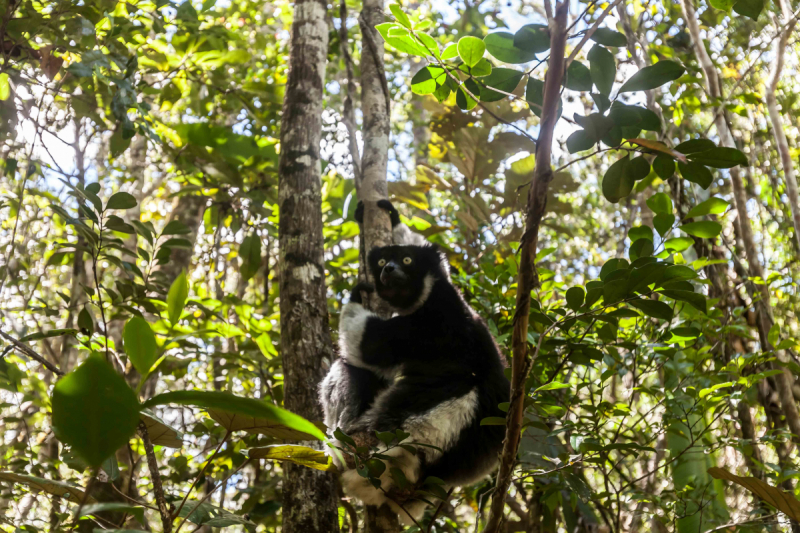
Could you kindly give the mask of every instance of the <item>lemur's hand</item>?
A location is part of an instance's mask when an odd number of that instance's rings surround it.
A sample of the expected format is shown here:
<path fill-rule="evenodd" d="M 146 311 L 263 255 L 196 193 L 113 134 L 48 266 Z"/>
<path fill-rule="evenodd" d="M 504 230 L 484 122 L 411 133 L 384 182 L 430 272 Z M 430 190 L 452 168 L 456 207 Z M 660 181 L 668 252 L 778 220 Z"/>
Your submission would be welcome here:
<path fill-rule="evenodd" d="M 390 217 L 392 227 L 393 227 L 400 223 L 399 213 L 389 200 L 384 200 L 377 201 L 377 206 L 387 211 Z M 363 224 L 364 210 L 364 206 L 363 201 L 359 201 L 354 214 L 355 221 L 359 224 Z"/>
<path fill-rule="evenodd" d="M 358 284 L 351 290 L 350 297 L 350 302 L 352 303 L 363 304 L 362 299 L 361 292 L 363 291 L 370 294 L 374 291 L 374 287 L 371 283 L 363 282 Z"/>

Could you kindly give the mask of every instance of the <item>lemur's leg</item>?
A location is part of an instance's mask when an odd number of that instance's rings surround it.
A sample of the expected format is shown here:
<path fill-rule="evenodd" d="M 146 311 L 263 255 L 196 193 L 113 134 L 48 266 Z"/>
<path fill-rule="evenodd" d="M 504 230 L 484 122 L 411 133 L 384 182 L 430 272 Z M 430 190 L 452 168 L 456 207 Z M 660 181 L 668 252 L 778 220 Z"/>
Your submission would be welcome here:
<path fill-rule="evenodd" d="M 342 359 L 336 359 L 320 387 L 320 398 L 323 408 L 325 425 L 332 431 L 338 428 L 347 432 L 359 418 L 372 404 L 378 392 L 388 386 L 387 382 L 372 372 L 368 370 L 350 365 Z"/>

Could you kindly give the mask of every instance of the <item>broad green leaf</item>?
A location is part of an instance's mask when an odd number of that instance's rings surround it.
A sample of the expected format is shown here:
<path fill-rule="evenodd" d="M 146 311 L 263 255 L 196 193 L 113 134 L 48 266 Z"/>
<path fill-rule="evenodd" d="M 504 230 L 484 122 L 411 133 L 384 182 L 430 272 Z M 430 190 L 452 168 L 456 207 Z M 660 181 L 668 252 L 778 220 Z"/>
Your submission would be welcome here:
<path fill-rule="evenodd" d="M 755 21 L 763 10 L 766 4 L 765 0 L 738 0 L 733 6 L 733 11 L 741 15 L 746 16 Z"/>
<path fill-rule="evenodd" d="M 458 57 L 457 43 L 450 43 L 441 54 L 441 60 L 449 60 Z"/>
<path fill-rule="evenodd" d="M 520 49 L 514 45 L 514 35 L 506 32 L 496 32 L 488 35 L 483 39 L 487 50 L 491 55 L 500 61 L 511 64 L 521 64 L 530 62 L 536 58 L 536 53 L 532 51 Z"/>
<path fill-rule="evenodd" d="M 552 390 L 562 389 L 571 387 L 569 384 L 553 381 L 542 386 L 537 388 L 533 393 L 534 394 L 541 392 Z"/>
<path fill-rule="evenodd" d="M 10 96 L 11 89 L 9 79 L 8 73 L 4 72 L 0 74 L 0 101 L 6 101 Z"/>
<path fill-rule="evenodd" d="M 294 430 L 293 434 L 302 433 L 305 439 L 297 438 L 295 440 L 325 439 L 325 435 L 317 426 L 305 419 L 291 412 L 259 400 L 239 397 L 229 393 L 221 392 L 197 391 L 173 391 L 155 396 L 146 402 L 143 406 L 148 408 L 158 405 L 174 404 L 202 408 L 217 416 L 216 420 L 227 429 L 234 431 L 240 429 L 255 433 L 269 434 L 269 428 Z M 258 424 L 262 420 L 271 426 L 262 428 Z M 276 437 L 293 439 L 296 437 Z"/>
<path fill-rule="evenodd" d="M 743 477 L 732 474 L 722 468 L 712 467 L 707 470 L 710 475 L 717 479 L 722 479 L 733 482 L 745 488 L 757 496 L 757 497 L 783 513 L 792 520 L 800 521 L 800 501 L 790 492 L 786 492 L 770 485 L 764 481 L 754 477 Z"/>
<path fill-rule="evenodd" d="M 581 287 L 572 287 L 566 291 L 566 298 L 567 304 L 570 309 L 575 310 L 579 309 L 583 306 L 585 297 L 585 290 Z"/>
<path fill-rule="evenodd" d="M 603 294 L 604 304 L 609 305 L 624 299 L 628 292 L 628 280 L 623 278 L 624 279 L 613 279 L 605 282 L 603 289 Z M 635 242 L 650 242 L 643 239 Z M 652 248 L 652 243 L 650 243 L 650 247 Z"/>
<path fill-rule="evenodd" d="M 567 69 L 564 79 L 564 86 L 568 89 L 576 91 L 591 91 L 592 87 L 592 77 L 589 69 L 582 63 L 576 60 L 571 63 Z"/>
<path fill-rule="evenodd" d="M 526 85 L 526 100 L 529 104 L 530 108 L 536 116 L 541 118 L 542 112 L 544 82 L 530 76 Z M 563 103 L 559 94 L 559 102 L 557 112 L 558 118 L 561 117 L 563 110 Z"/>
<path fill-rule="evenodd" d="M 182 315 L 189 292 L 189 286 L 185 271 L 182 271 L 173 282 L 168 292 L 167 299 L 168 316 L 171 324 L 176 325 Z"/>
<path fill-rule="evenodd" d="M 657 214 L 673 214 L 673 205 L 670 197 L 665 193 L 657 193 L 646 200 L 646 203 L 653 212 Z"/>
<path fill-rule="evenodd" d="M 472 79 L 466 79 L 462 86 L 458 88 L 456 95 L 456 102 L 460 109 L 465 110 L 471 110 L 478 104 L 472 97 L 480 98 L 481 87 Z M 467 91 L 473 95 L 468 94 Z"/>
<path fill-rule="evenodd" d="M 184 235 L 191 234 L 191 229 L 183 222 L 179 220 L 172 220 L 165 226 L 162 232 L 162 235 Z"/>
<path fill-rule="evenodd" d="M 488 87 L 498 89 L 507 93 L 513 93 L 522 78 L 524 73 L 513 69 L 503 68 L 496 68 L 492 70 L 491 74 L 485 77 L 480 80 L 480 99 L 484 102 L 494 102 L 508 97 L 504 94 L 490 89 Z"/>
<path fill-rule="evenodd" d="M 90 312 L 84 307 L 79 313 L 77 323 L 80 329 L 83 333 L 91 335 L 94 331 L 94 321 Z"/>
<path fill-rule="evenodd" d="M 223 528 L 233 526 L 239 526 L 244 528 L 250 533 L 255 533 L 257 525 L 245 517 L 230 512 L 226 510 L 212 505 L 206 502 L 201 502 L 194 500 L 188 500 L 181 509 L 178 516 L 186 519 L 194 524 L 206 526 L 210 528 Z"/>
<path fill-rule="evenodd" d="M 651 317 L 663 320 L 671 320 L 673 316 L 673 312 L 671 307 L 665 303 L 660 301 L 647 299 L 643 299 L 639 300 L 634 300 L 627 303 L 640 310 Z"/>
<path fill-rule="evenodd" d="M 153 444 L 172 448 L 181 448 L 183 436 L 182 432 L 170 426 L 165 422 L 147 409 L 143 409 L 140 413 L 140 419 L 145 425 L 147 429 L 149 438 Z"/>
<path fill-rule="evenodd" d="M 579 130 L 571 133 L 566 142 L 569 153 L 572 154 L 591 149 L 597 142 L 597 139 L 585 130 Z"/>
<path fill-rule="evenodd" d="M 611 165 L 604 175 L 602 182 L 602 190 L 606 199 L 612 203 L 616 203 L 631 193 L 635 181 L 632 174 L 627 171 L 631 159 L 627 155 Z"/>
<path fill-rule="evenodd" d="M 407 28 L 411 28 L 412 26 L 410 21 L 407 15 L 403 12 L 402 7 L 398 4 L 390 4 L 389 8 L 391 12 L 394 16 L 398 23 L 399 23 Z"/>
<path fill-rule="evenodd" d="M 530 24 L 522 27 L 515 33 L 513 41 L 515 46 L 520 49 L 537 54 L 545 51 L 550 48 L 550 37 L 548 27 L 540 24 Z"/>
<path fill-rule="evenodd" d="M 696 163 L 715 168 L 727 169 L 739 165 L 748 166 L 748 161 L 745 155 L 737 149 L 724 147 L 714 147 L 712 149 L 689 155 L 689 159 Z"/>
<path fill-rule="evenodd" d="M 694 240 L 688 237 L 678 237 L 676 238 L 668 239 L 664 244 L 666 250 L 673 252 L 683 252 L 694 244 Z"/>
<path fill-rule="evenodd" d="M 727 201 L 717 197 L 712 197 L 707 200 L 693 207 L 686 216 L 686 218 L 690 218 L 707 215 L 724 213 L 730 205 Z"/>
<path fill-rule="evenodd" d="M 462 60 L 467 66 L 472 67 L 476 65 L 484 55 L 486 48 L 484 41 L 476 37 L 470 36 L 465 36 L 458 40 L 458 53 Z"/>
<path fill-rule="evenodd" d="M 673 176 L 676 168 L 675 162 L 672 157 L 664 154 L 659 154 L 654 160 L 652 165 L 653 169 L 662 180 L 666 181 Z"/>
<path fill-rule="evenodd" d="M 662 60 L 652 66 L 644 67 L 635 74 L 620 88 L 619 93 L 654 89 L 678 78 L 685 72 L 685 68 L 676 62 L 669 60 Z"/>
<path fill-rule="evenodd" d="M 81 503 L 84 499 L 85 492 L 82 487 L 60 481 L 41 478 L 33 476 L 11 472 L 4 472 L 0 471 L 0 481 L 5 481 L 24 485 L 35 491 L 41 491 L 59 497 L 64 498 L 73 503 Z M 92 504 L 96 502 L 94 498 L 90 496 L 86 500 L 86 504 Z"/>
<path fill-rule="evenodd" d="M 106 206 L 106 209 L 129 209 L 137 206 L 137 202 L 134 196 L 126 192 L 118 192 L 110 197 Z"/>
<path fill-rule="evenodd" d="M 52 411 L 53 429 L 58 439 L 69 446 L 91 466 L 98 467 L 119 448 L 125 445 L 134 434 L 139 422 L 139 404 L 136 396 L 124 380 L 100 354 L 91 354 L 82 365 L 59 380 L 54 387 L 52 399 Z"/>
<path fill-rule="evenodd" d="M 506 423 L 506 419 L 502 417 L 486 417 L 481 420 L 480 425 L 483 426 L 504 426 Z"/>
<path fill-rule="evenodd" d="M 157 345 L 155 336 L 146 320 L 138 316 L 133 316 L 128 321 L 125 326 L 123 333 L 123 339 L 125 351 L 132 364 L 143 378 L 149 374 L 150 370 L 157 359 Z"/>
<path fill-rule="evenodd" d="M 606 281 L 609 275 L 614 272 L 618 270 L 628 270 L 629 266 L 630 266 L 628 261 L 622 258 L 612 258 L 607 261 L 601 268 L 599 276 L 601 280 Z M 587 289 L 590 288 L 589 285 L 594 282 L 591 282 L 587 285 Z"/>
<path fill-rule="evenodd" d="M 592 80 L 600 93 L 601 94 L 608 96 L 613 86 L 616 75 L 616 66 L 613 54 L 604 47 L 596 44 L 590 51 L 587 57 L 590 64 L 590 72 Z"/>
<path fill-rule="evenodd" d="M 701 312 L 706 313 L 707 311 L 707 304 L 705 296 L 699 293 L 687 290 L 666 289 L 662 289 L 658 292 L 674 300 L 687 302 Z"/>
<path fill-rule="evenodd" d="M 101 503 L 91 504 L 80 507 L 81 511 L 80 517 L 94 515 L 106 512 L 114 512 L 130 514 L 141 524 L 145 524 L 144 511 L 144 507 L 131 505 L 123 502 L 105 502 Z"/>
<path fill-rule="evenodd" d="M 592 40 L 605 46 L 619 47 L 623 47 L 627 46 L 627 38 L 621 33 L 608 28 L 598 28 L 591 37 Z"/>
<path fill-rule="evenodd" d="M 261 266 L 261 248 L 262 244 L 260 238 L 256 232 L 252 232 L 251 234 L 244 238 L 239 250 L 239 254 L 241 261 L 240 271 L 243 281 L 248 281 L 256 274 Z"/>
<path fill-rule="evenodd" d="M 720 233 L 723 227 L 718 222 L 712 221 L 699 221 L 685 224 L 679 227 L 681 230 L 691 235 L 696 237 L 709 239 L 717 237 Z"/>
<path fill-rule="evenodd" d="M 650 162 L 643 156 L 638 156 L 631 160 L 626 170 L 626 172 L 630 173 L 633 180 L 638 181 L 644 179 L 650 172 Z"/>
<path fill-rule="evenodd" d="M 687 155 L 706 151 L 716 148 L 715 144 L 711 141 L 707 139 L 691 139 L 677 145 L 674 149 L 679 152 Z"/>
<path fill-rule="evenodd" d="M 654 246 L 652 240 L 644 239 L 639 239 L 632 244 L 629 251 L 630 260 L 634 261 L 642 257 L 651 257 L 654 251 Z M 605 298 L 606 303 L 610 301 Z"/>
<path fill-rule="evenodd" d="M 654 227 L 658 232 L 660 236 L 664 237 L 671 229 L 674 224 L 675 220 L 675 215 L 671 213 L 667 214 L 656 214 L 653 220 Z"/>
<path fill-rule="evenodd" d="M 710 0 L 711 6 L 715 8 L 720 10 L 729 12 L 733 6 L 736 0 Z"/>
<path fill-rule="evenodd" d="M 678 167 L 683 178 L 699 185 L 704 189 L 708 189 L 713 182 L 713 176 L 710 170 L 701 164 L 694 162 L 690 162 L 685 164 L 679 162 Z"/>
<path fill-rule="evenodd" d="M 335 470 L 335 466 L 332 464 L 331 459 L 325 452 L 304 446 L 292 445 L 272 445 L 263 447 L 251 448 L 246 451 L 248 457 L 256 459 L 264 459 L 290 462 L 313 469 L 325 471 Z"/>
<path fill-rule="evenodd" d="M 640 239 L 646 239 L 652 242 L 653 240 L 653 234 L 652 229 L 648 226 L 637 226 L 631 228 L 628 233 L 628 236 L 632 243 Z"/>
<path fill-rule="evenodd" d="M 475 77 L 484 77 L 490 75 L 492 72 L 492 66 L 488 59 L 483 58 L 473 67 L 469 68 L 467 73 Z M 463 63 L 460 67 L 464 68 Z"/>
<path fill-rule="evenodd" d="M 389 36 L 389 29 L 402 27 L 395 23 L 382 23 L 375 27 L 380 33 L 387 45 L 391 46 L 399 51 L 414 55 L 425 57 L 431 55 L 434 51 L 428 51 L 409 35 L 402 37 L 393 37 Z"/>

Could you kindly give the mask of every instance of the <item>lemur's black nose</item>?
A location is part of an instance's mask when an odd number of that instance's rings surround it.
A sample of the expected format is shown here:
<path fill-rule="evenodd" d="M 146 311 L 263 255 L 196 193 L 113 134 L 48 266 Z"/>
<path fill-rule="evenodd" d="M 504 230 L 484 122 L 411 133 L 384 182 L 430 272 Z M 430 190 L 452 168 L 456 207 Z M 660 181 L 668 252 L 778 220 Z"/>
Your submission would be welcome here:
<path fill-rule="evenodd" d="M 389 274 L 395 270 L 395 266 L 393 263 L 389 263 L 385 265 L 383 270 L 388 274 Z"/>

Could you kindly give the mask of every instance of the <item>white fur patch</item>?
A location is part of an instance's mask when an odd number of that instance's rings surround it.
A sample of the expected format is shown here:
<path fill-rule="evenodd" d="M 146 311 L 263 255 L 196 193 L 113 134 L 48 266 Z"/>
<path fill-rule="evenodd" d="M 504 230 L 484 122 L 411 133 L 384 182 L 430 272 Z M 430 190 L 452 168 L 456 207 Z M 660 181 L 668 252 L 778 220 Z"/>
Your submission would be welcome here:
<path fill-rule="evenodd" d="M 454 446 L 463 430 L 473 422 L 477 408 L 478 400 L 478 394 L 476 389 L 472 389 L 469 393 L 442 403 L 424 413 L 408 418 L 403 425 L 403 430 L 411 434 L 411 441 L 435 446 L 446 452 Z M 432 448 L 424 447 L 423 450 L 429 462 L 437 460 L 443 453 Z"/>
<path fill-rule="evenodd" d="M 361 304 L 351 302 L 344 306 L 340 319 L 339 338 L 341 354 L 349 364 L 360 367 L 367 368 L 363 361 L 360 346 L 363 337 L 367 322 L 370 317 L 377 316 L 364 308 Z"/>
<path fill-rule="evenodd" d="M 394 244 L 399 245 L 411 245 L 422 246 L 426 244 L 425 238 L 420 234 L 413 232 L 404 224 L 400 223 L 393 227 L 392 231 Z"/>

